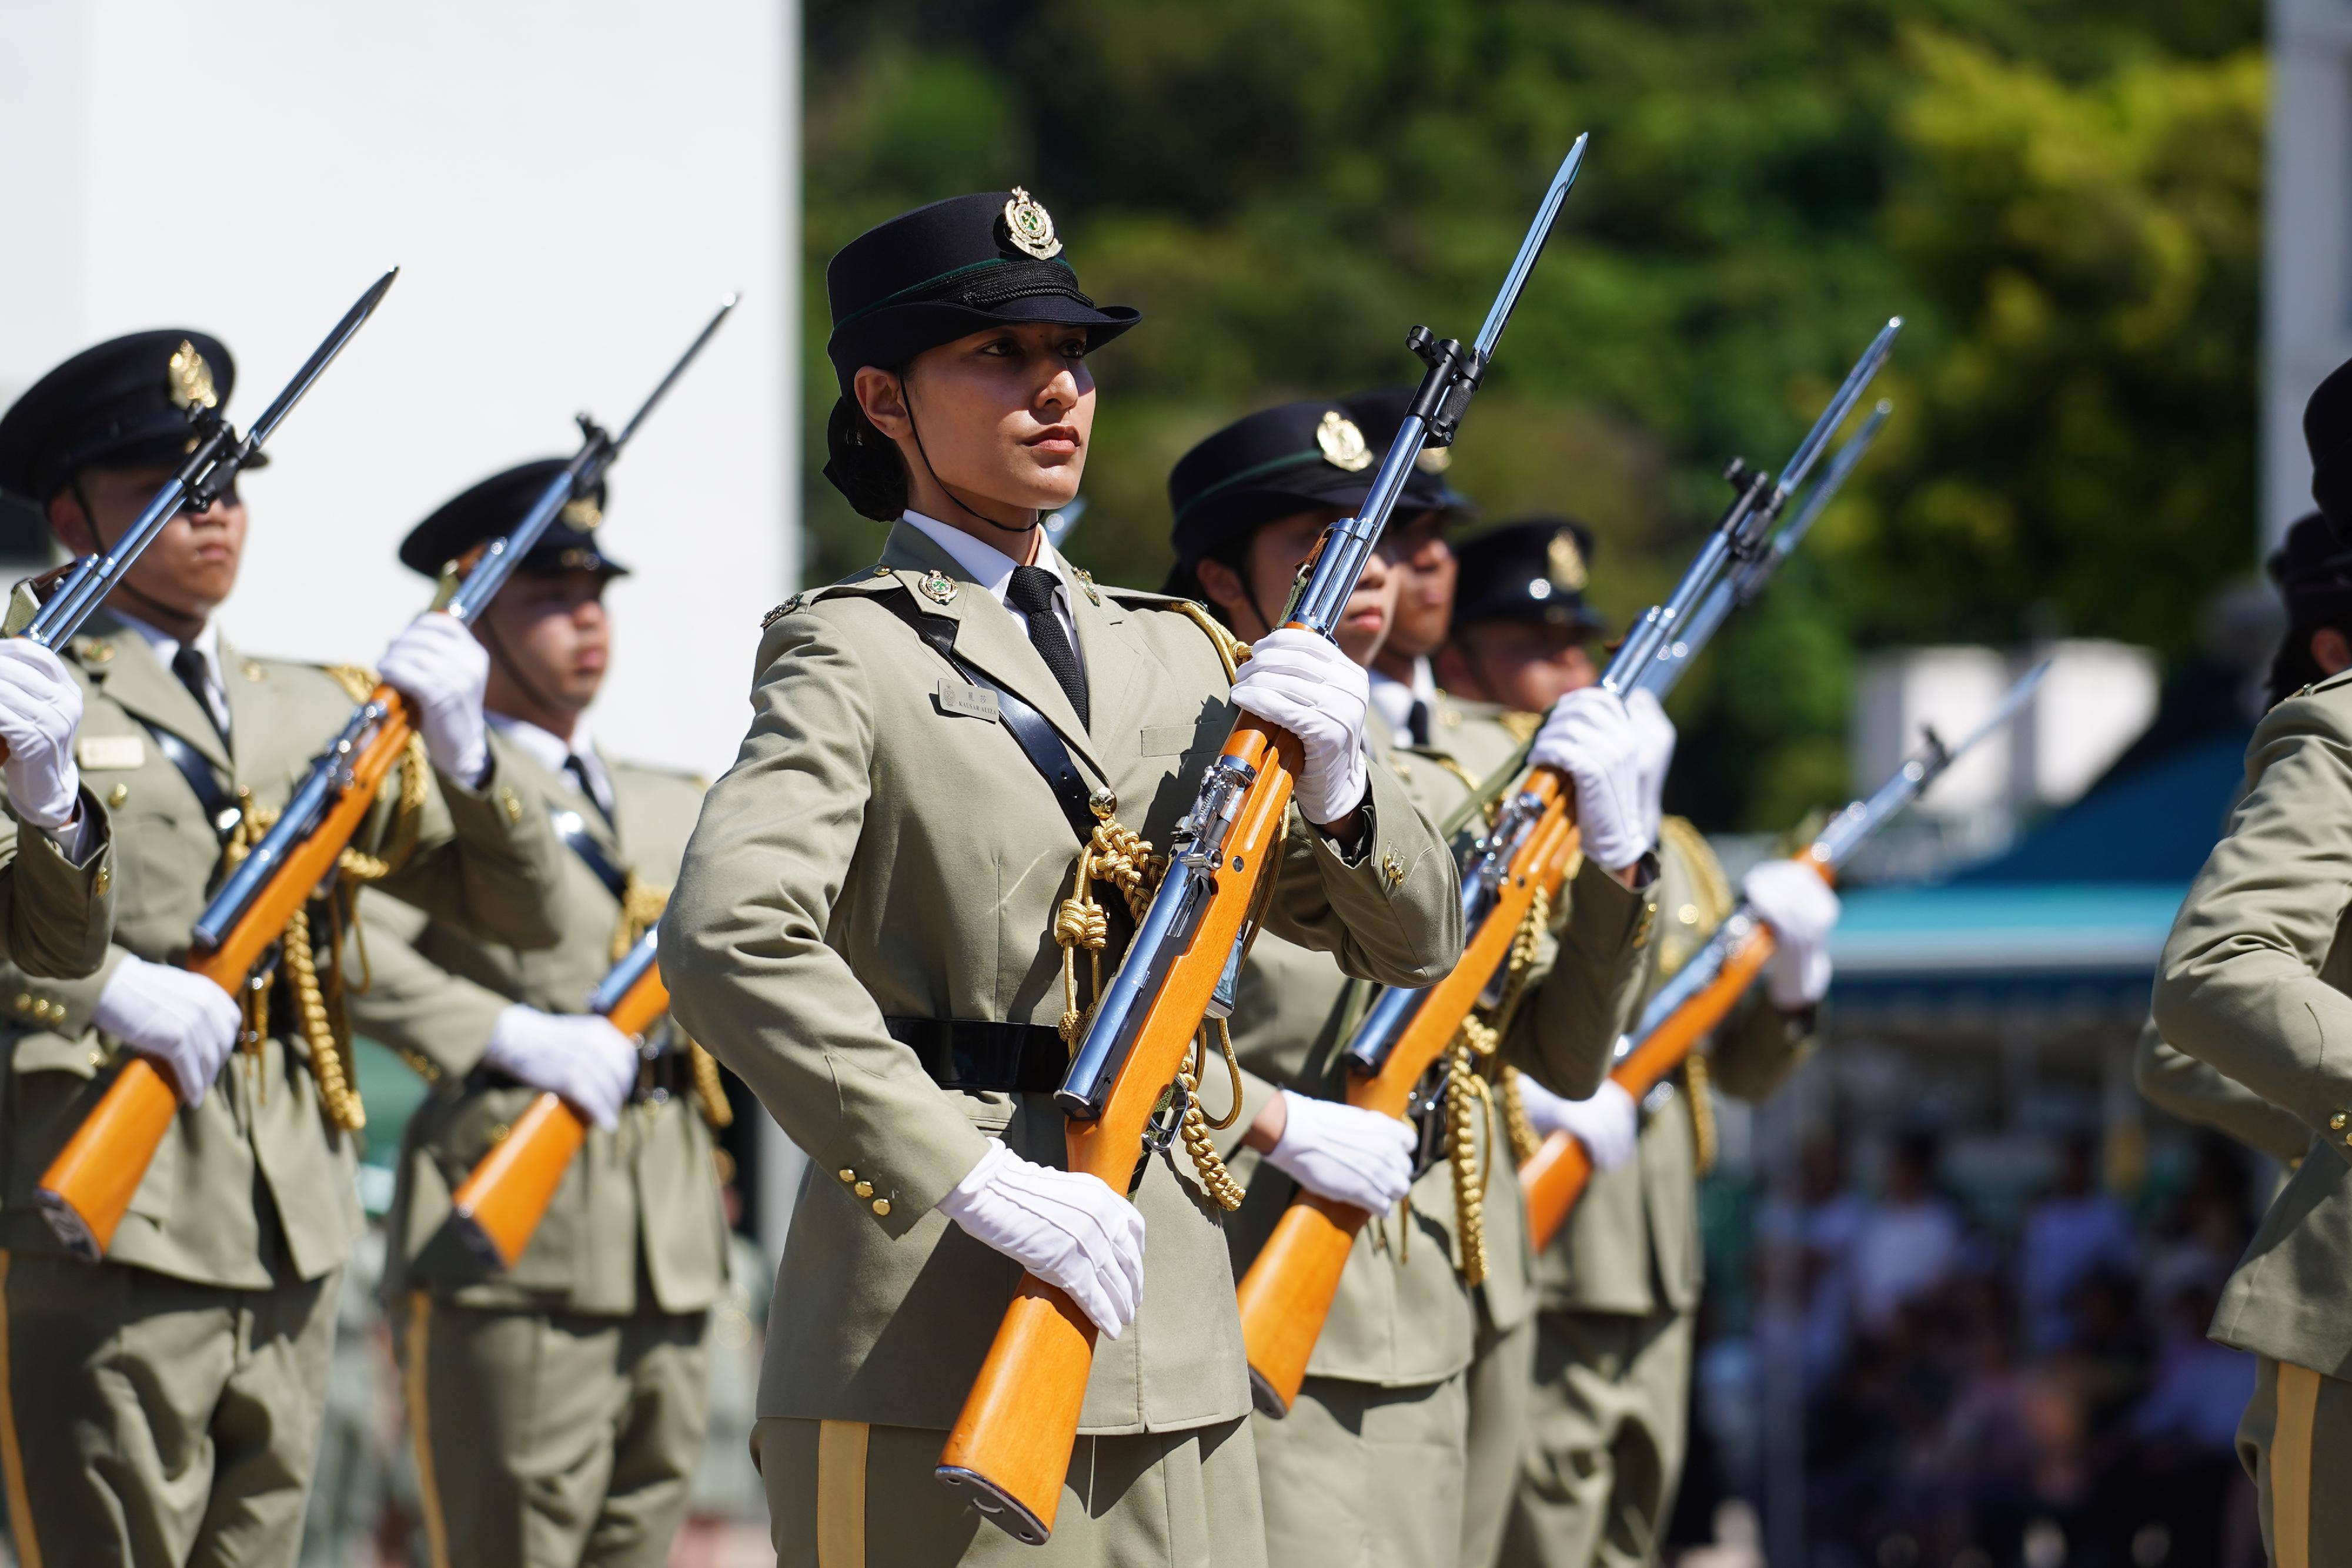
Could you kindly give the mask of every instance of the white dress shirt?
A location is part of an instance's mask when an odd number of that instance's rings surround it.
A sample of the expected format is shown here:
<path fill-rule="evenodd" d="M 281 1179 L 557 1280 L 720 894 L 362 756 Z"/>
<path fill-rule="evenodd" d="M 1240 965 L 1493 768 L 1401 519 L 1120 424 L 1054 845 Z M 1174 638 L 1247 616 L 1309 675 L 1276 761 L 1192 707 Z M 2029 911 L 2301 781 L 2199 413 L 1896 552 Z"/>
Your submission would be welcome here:
<path fill-rule="evenodd" d="M 1021 563 L 974 535 L 909 509 L 902 519 L 923 533 L 944 550 L 1013 618 L 1024 640 L 1028 637 L 1027 616 L 1005 601 L 1013 571 Z M 1053 571 L 1058 580 L 1053 601 L 1057 619 L 1083 673 L 1084 656 L 1076 633 L 1071 606 L 1071 570 L 1055 549 L 1040 537 L 1037 564 Z"/>
<path fill-rule="evenodd" d="M 1417 743 L 1410 732 L 1411 712 L 1417 702 L 1424 705 L 1424 711 L 1433 717 L 1436 691 L 1431 662 L 1426 656 L 1415 658 L 1410 683 L 1399 681 L 1375 668 L 1369 671 L 1370 702 L 1387 722 L 1392 736 L 1400 746 Z"/>
<path fill-rule="evenodd" d="M 578 784 L 567 766 L 568 759 L 577 756 L 586 777 L 591 796 L 609 821 L 614 815 L 614 800 L 610 777 L 596 752 L 585 716 L 576 722 L 569 740 L 530 722 L 494 711 L 486 713 L 487 722 L 553 775 L 576 789 Z"/>
<path fill-rule="evenodd" d="M 205 673 L 204 698 L 223 737 L 229 733 L 230 718 L 219 653 L 219 635 L 216 623 L 209 621 L 190 644 L 199 656 Z M 179 640 L 171 637 L 152 625 L 110 604 L 107 609 L 117 620 L 142 638 L 150 647 L 158 662 L 177 679 L 172 666 L 183 645 Z"/>

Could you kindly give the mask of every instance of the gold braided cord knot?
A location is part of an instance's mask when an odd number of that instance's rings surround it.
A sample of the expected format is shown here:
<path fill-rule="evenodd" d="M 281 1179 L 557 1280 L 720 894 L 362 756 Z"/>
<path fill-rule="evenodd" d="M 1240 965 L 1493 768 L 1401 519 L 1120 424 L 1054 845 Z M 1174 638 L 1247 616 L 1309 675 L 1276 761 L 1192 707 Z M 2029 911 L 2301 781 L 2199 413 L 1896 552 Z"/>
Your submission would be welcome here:
<path fill-rule="evenodd" d="M 1523 1165 L 1538 1152 L 1541 1143 L 1528 1114 L 1520 1087 L 1520 1075 L 1517 1068 L 1506 1066 L 1501 1069 L 1495 1089 L 1501 1109 L 1515 1166 Z"/>
<path fill-rule="evenodd" d="M 1448 1050 L 1448 1075 L 1444 1105 L 1461 1257 L 1458 1270 L 1465 1283 L 1477 1284 L 1486 1276 L 1488 1260 L 1485 1241 L 1483 1203 L 1493 1160 L 1480 1156 L 1478 1127 L 1491 1124 L 1496 1101 L 1484 1070 L 1496 1056 L 1525 990 L 1527 979 L 1549 918 L 1550 898 L 1538 887 L 1510 945 L 1502 995 L 1487 1017 L 1475 1009 L 1465 1016 Z M 1503 1103 L 1513 1150 L 1522 1160 L 1533 1152 L 1533 1134 L 1507 1068 Z"/>
<path fill-rule="evenodd" d="M 641 883 L 633 872 L 625 882 L 609 957 L 615 964 L 629 953 L 665 912 L 670 890 Z M 698 1042 L 684 1034 L 673 1021 L 671 1027 L 687 1052 L 697 1105 L 707 1124 L 716 1131 L 731 1125 L 735 1117 L 715 1058 Z"/>
<path fill-rule="evenodd" d="M 1704 1052 L 1694 1051 L 1683 1062 L 1684 1087 L 1693 1128 L 1696 1174 L 1703 1176 L 1711 1171 L 1717 1159 L 1719 1141 L 1715 1112 L 1709 1091 L 1709 1071 Z"/>
<path fill-rule="evenodd" d="M 1243 1085 L 1240 1067 L 1223 1019 L 1214 1020 L 1230 1075 L 1232 1107 L 1222 1121 L 1211 1122 L 1206 1118 L 1199 1095 L 1199 1075 L 1205 1041 L 1205 1029 L 1195 1036 L 1192 1051 L 1178 1075 L 1186 1097 L 1186 1108 L 1181 1119 L 1181 1135 L 1208 1196 L 1224 1211 L 1237 1210 L 1245 1196 L 1217 1152 L 1208 1133 L 1232 1126 L 1241 1109 Z"/>

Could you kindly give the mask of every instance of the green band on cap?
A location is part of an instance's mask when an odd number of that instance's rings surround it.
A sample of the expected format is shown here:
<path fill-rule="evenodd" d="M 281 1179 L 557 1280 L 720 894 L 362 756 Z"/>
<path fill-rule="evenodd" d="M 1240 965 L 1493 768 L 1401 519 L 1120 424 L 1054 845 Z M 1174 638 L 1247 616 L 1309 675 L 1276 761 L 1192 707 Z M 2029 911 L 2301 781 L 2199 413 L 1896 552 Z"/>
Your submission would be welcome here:
<path fill-rule="evenodd" d="M 1234 486 L 1289 468 L 1327 462 L 1319 449 L 1270 459 L 1232 475 L 1208 486 L 1191 498 L 1176 515 L 1175 521 L 1179 522 L 1202 502 Z"/>
<path fill-rule="evenodd" d="M 866 315 L 963 276 L 1014 264 L 1014 258 L 999 256 L 964 265 L 909 286 L 858 309 L 834 324 L 832 331 L 835 334 Z M 1075 271 L 1066 260 L 1056 257 L 1045 265 L 1059 266 L 1070 274 L 1074 286 L 1076 282 Z M 1040 265 L 1032 258 L 1020 259 L 1023 265 Z"/>

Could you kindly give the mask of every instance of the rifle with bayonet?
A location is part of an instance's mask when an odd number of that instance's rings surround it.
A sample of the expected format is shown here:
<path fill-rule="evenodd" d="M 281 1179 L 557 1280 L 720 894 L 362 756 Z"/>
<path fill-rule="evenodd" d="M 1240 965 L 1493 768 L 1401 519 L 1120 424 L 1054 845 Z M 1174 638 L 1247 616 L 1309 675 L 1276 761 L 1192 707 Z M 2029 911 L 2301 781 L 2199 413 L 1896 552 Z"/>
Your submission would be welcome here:
<path fill-rule="evenodd" d="M 1470 843 L 1462 876 L 1462 907 L 1468 937 L 1454 970 L 1430 988 L 1384 988 L 1376 994 L 1345 1051 L 1350 1104 L 1405 1118 L 1415 1106 L 1416 1092 L 1482 996 L 1491 996 L 1530 908 L 1555 896 L 1580 846 L 1568 782 L 1553 769 L 1538 767 L 1509 789 L 1493 825 Z M 1279 1417 L 1295 1400 L 1366 1211 L 1303 1191 L 1290 1205 L 1239 1284 L 1238 1298 L 1254 1396 L 1260 1410 Z M 1600 684 L 1622 695 L 1653 673 L 1664 650 L 1696 633 L 1695 617 L 1724 576 L 1753 566 L 1772 527 L 1885 358 L 1902 322 L 1889 320 L 1854 366 L 1778 478 L 1735 460 L 1725 472 L 1735 497 L 1665 601 L 1649 610 L 1621 644 Z M 1714 626 L 1730 612 L 1727 600 Z"/>
<path fill-rule="evenodd" d="M 188 967 L 213 979 L 235 998 L 293 919 L 337 872 L 341 855 L 366 818 L 383 781 L 408 747 L 415 724 L 405 697 L 379 684 L 313 764 L 279 817 L 225 882 L 194 925 Z M 39 1180 L 36 1199 L 53 1229 L 75 1255 L 96 1261 L 105 1251 L 178 1109 L 177 1096 L 160 1072 L 136 1058 L 127 1064 Z M 468 625 L 478 618 L 566 503 L 590 491 L 732 308 L 730 297 L 616 437 L 582 414 L 583 446 L 511 532 L 482 547 L 446 576 L 435 608 Z"/>
<path fill-rule="evenodd" d="M 1261 905 L 1302 754 L 1296 737 L 1244 715 L 1208 770 L 1191 810 L 1174 828 L 1170 863 L 1119 967 L 1099 998 L 1056 1098 L 1067 1115 L 1067 1166 L 1129 1193 L 1149 1127 L 1206 1018 L 1229 1014 L 1240 954 Z M 1094 1325 L 1060 1290 L 1024 1276 L 943 1452 L 936 1474 L 1016 1538 L 1035 1545 L 1049 1537 L 1072 1452 L 1097 1336 Z M 1359 514 L 1328 528 L 1295 584 L 1284 623 L 1329 637 L 1423 449 L 1450 445 L 1580 170 L 1587 141 L 1581 135 L 1553 177 L 1475 340 L 1469 346 L 1415 326 L 1406 342 L 1427 368 Z"/>
<path fill-rule="evenodd" d="M 1610 1076 L 1637 1103 L 1685 1061 L 1746 992 L 1776 949 L 1773 929 L 1743 900 L 1702 948 L 1653 997 L 1633 1030 L 1615 1043 Z M 2048 668 L 2046 662 L 2018 680 L 1989 718 L 1957 746 L 1947 746 L 1929 729 L 1921 748 L 1871 796 L 1847 805 L 1794 860 L 1833 884 L 1843 865 L 1879 828 L 1911 804 L 1963 754 L 2015 716 Z M 1557 1234 L 1590 1181 L 1593 1167 L 1584 1144 L 1565 1130 L 1554 1132 L 1517 1173 L 1528 1205 L 1532 1246 L 1539 1252 Z"/>

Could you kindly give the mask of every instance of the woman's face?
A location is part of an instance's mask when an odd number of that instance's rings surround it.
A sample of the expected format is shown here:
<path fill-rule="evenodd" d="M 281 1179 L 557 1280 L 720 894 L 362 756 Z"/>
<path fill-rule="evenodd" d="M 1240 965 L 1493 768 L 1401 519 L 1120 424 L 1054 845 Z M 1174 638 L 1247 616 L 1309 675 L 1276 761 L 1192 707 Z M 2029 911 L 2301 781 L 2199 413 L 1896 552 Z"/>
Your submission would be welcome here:
<path fill-rule="evenodd" d="M 1082 481 L 1096 400 L 1095 384 L 1083 361 L 1087 341 L 1085 329 L 1045 322 L 995 327 L 928 350 L 912 360 L 901 376 L 869 367 L 859 370 L 854 388 L 871 423 L 898 444 L 910 475 L 910 496 L 919 507 L 928 470 L 951 495 L 980 510 L 1045 511 L 1074 500 Z"/>
<path fill-rule="evenodd" d="M 1204 590 L 1241 636 L 1252 640 L 1278 624 L 1297 571 L 1330 524 L 1347 515 L 1339 508 L 1319 508 L 1291 515 L 1264 525 L 1252 536 L 1244 577 L 1217 560 L 1203 560 L 1195 568 Z M 1397 602 L 1397 574 L 1377 552 L 1369 557 L 1333 635 L 1338 645 L 1354 663 L 1368 666 L 1392 625 Z"/>

